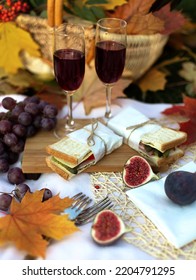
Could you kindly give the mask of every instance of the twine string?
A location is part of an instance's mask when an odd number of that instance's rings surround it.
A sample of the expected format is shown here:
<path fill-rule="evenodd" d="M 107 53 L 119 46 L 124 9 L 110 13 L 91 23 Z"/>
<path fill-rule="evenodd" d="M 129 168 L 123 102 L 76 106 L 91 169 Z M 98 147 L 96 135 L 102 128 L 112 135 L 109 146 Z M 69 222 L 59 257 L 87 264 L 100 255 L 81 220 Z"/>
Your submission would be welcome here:
<path fill-rule="evenodd" d="M 83 128 L 90 133 L 89 137 L 87 138 L 87 142 L 88 146 L 94 146 L 96 144 L 95 141 L 94 136 L 98 137 L 103 143 L 104 145 L 104 150 L 105 148 L 104 154 L 107 154 L 107 145 L 104 139 L 95 132 L 98 126 L 98 120 L 96 119 L 92 119 L 91 124 L 91 130 L 90 130 L 86 128 Z"/>
<path fill-rule="evenodd" d="M 144 122 L 134 125 L 127 127 L 126 130 L 128 130 L 132 129 L 130 132 L 129 136 L 127 138 L 127 143 L 129 143 L 129 139 L 130 139 L 132 133 L 137 129 L 146 125 L 147 124 L 157 124 L 157 122 L 155 120 L 151 119 L 149 120 L 148 120 Z"/>

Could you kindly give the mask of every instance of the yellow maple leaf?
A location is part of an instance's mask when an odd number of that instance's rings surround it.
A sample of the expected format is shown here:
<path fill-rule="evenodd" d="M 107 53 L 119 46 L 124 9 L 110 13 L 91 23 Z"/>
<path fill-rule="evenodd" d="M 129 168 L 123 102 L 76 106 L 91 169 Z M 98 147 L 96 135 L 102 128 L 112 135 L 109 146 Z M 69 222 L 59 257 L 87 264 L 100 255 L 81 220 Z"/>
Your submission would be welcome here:
<path fill-rule="evenodd" d="M 10 208 L 10 213 L 0 218 L 0 245 L 12 243 L 20 250 L 22 250 L 35 257 L 41 256 L 40 257 L 44 258 L 48 242 L 43 236 L 58 240 L 62 239 L 65 236 L 78 230 L 72 221 L 68 220 L 68 216 L 60 213 L 72 204 L 72 199 L 67 197 L 62 199 L 57 195 L 42 203 L 43 191 L 37 191 L 33 193 L 27 192 L 26 194 L 20 203 L 13 198 Z"/>
<path fill-rule="evenodd" d="M 163 90 L 167 81 L 166 80 L 166 74 L 160 71 L 155 68 L 151 68 L 138 82 L 138 84 L 142 91 L 145 93 L 149 90 L 154 92 L 158 90 Z"/>
<path fill-rule="evenodd" d="M 0 63 L 0 67 L 4 68 L 4 70 L 8 73 L 16 73 L 19 68 L 24 68 L 21 60 L 19 55 L 22 50 L 25 50 L 30 54 L 36 57 L 40 56 L 39 47 L 33 40 L 30 34 L 26 31 L 16 26 L 14 22 L 7 22 L 5 23 L 0 23 L 0 50 L 1 56 Z"/>

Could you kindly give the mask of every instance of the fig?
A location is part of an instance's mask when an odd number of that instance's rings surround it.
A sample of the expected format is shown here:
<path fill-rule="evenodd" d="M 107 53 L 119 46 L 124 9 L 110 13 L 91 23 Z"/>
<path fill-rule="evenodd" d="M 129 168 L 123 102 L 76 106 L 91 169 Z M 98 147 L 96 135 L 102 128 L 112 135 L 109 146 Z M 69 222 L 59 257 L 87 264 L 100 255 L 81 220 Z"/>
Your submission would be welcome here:
<path fill-rule="evenodd" d="M 124 223 L 120 217 L 113 211 L 111 210 L 106 209 L 101 211 L 96 215 L 92 225 L 91 232 L 92 237 L 95 242 L 101 245 L 109 245 L 114 242 L 116 241 L 127 231 L 125 227 Z"/>
<path fill-rule="evenodd" d="M 192 173 L 187 171 L 175 171 L 171 173 L 166 177 L 166 179 L 164 185 L 165 192 L 168 198 L 175 203 L 179 205 L 187 205 L 193 203 L 196 199 L 196 173 Z"/>
<path fill-rule="evenodd" d="M 137 156 L 132 156 L 125 164 L 123 170 L 123 180 L 126 186 L 130 188 L 135 188 L 145 184 L 151 180 L 154 179 L 159 179 L 159 177 L 153 172 L 151 167 L 147 160 L 140 156 L 139 156 L 135 155 Z"/>

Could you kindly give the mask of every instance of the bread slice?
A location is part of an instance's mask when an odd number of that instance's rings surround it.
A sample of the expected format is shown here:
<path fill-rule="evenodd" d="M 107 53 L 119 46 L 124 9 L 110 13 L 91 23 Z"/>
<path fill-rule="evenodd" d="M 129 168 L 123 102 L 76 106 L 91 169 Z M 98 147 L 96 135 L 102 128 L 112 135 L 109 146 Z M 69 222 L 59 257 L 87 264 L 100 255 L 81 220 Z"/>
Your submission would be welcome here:
<path fill-rule="evenodd" d="M 90 150 L 88 145 L 75 140 L 68 137 L 64 137 L 64 138 L 57 142 L 46 147 L 46 150 L 48 154 L 63 160 L 68 163 L 70 164 L 68 165 L 72 167 L 76 166 L 86 159 L 91 155 L 92 155 L 92 151 Z"/>
<path fill-rule="evenodd" d="M 51 168 L 54 172 L 58 174 L 66 180 L 70 180 L 75 174 L 70 173 L 67 169 L 63 168 L 62 166 L 55 163 L 54 162 L 52 159 L 52 156 L 48 156 L 47 158 L 46 156 L 46 160 L 47 166 Z"/>
<path fill-rule="evenodd" d="M 169 128 L 163 127 L 160 128 L 160 129 L 152 133 L 147 133 L 141 136 L 141 142 L 146 145 L 150 146 L 162 152 L 163 153 L 167 150 L 171 149 L 180 145 L 184 142 L 185 142 L 187 138 L 187 134 L 185 132 L 179 131 L 174 130 Z"/>
<path fill-rule="evenodd" d="M 150 155 L 142 151 L 139 151 L 139 152 L 150 164 L 153 168 L 154 170 L 158 171 L 162 171 L 167 170 L 170 164 L 171 164 L 184 155 L 184 151 L 179 148 L 177 148 L 175 149 L 170 151 L 169 156 L 167 157 L 159 157 L 156 155 Z"/>

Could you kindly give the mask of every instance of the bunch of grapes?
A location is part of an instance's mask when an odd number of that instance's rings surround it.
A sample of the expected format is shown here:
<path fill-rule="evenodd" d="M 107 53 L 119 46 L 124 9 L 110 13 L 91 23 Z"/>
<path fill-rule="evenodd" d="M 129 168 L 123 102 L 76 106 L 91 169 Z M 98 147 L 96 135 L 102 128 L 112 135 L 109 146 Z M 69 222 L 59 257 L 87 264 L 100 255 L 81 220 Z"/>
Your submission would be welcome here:
<path fill-rule="evenodd" d="M 0 210 L 3 211 L 7 212 L 9 209 L 12 199 L 16 199 L 17 201 L 21 202 L 26 193 L 31 191 L 30 187 L 25 182 L 25 176 L 22 171 L 19 167 L 12 167 L 8 172 L 7 176 L 8 180 L 10 183 L 15 185 L 15 187 L 12 191 L 11 193 L 4 193 L 6 192 L 1 193 L 0 198 Z M 39 191 L 43 191 L 43 195 L 42 202 L 46 201 L 47 200 L 53 196 L 53 195 L 50 189 L 46 188 L 42 189 Z"/>
<path fill-rule="evenodd" d="M 24 13 L 28 12 L 29 8 L 30 8 L 28 4 L 26 2 L 18 0 L 17 1 L 11 0 L 7 0 L 5 1 L 1 1 L 1 3 L 4 2 L 4 4 L 1 4 L 0 7 L 0 21 L 4 22 L 13 21 L 19 13 Z"/>
<path fill-rule="evenodd" d="M 54 129 L 57 121 L 57 115 L 58 111 L 56 106 L 52 105 L 36 96 L 35 96 L 25 98 L 22 102 L 17 102 L 11 97 L 5 97 L 2 101 L 2 106 L 8 111 L 0 113 L 0 173 L 6 173 L 9 169 L 10 165 L 14 164 L 18 159 L 21 152 L 23 152 L 26 138 L 33 136 L 41 129 L 48 130 L 48 131 Z"/>

